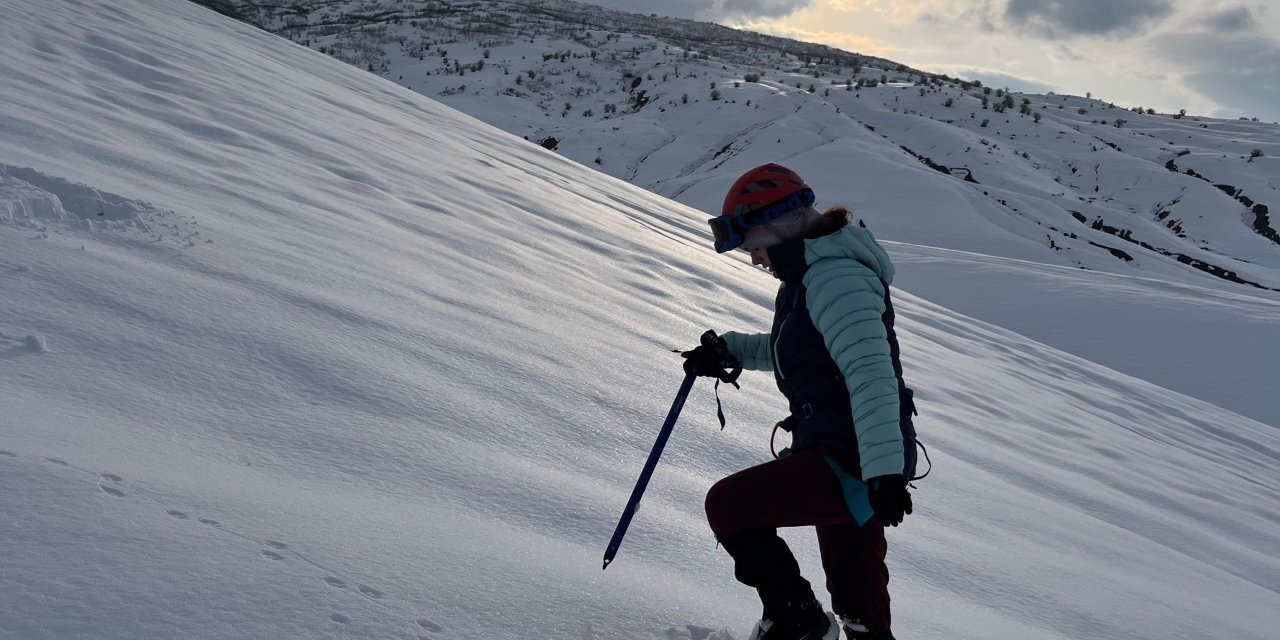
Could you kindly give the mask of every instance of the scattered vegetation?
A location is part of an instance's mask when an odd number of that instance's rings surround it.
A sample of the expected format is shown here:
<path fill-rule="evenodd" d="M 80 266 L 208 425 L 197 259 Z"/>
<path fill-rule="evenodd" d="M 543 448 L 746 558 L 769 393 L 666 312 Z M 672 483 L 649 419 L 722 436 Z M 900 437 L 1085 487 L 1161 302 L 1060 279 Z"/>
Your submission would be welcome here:
<path fill-rule="evenodd" d="M 550 116 L 516 132 L 553 151 L 568 139 L 564 153 L 619 175 L 635 169 L 632 157 L 607 146 L 593 154 L 580 137 L 618 131 L 639 111 L 646 123 L 663 121 L 659 113 L 680 113 L 686 123 L 706 121 L 744 109 L 775 113 L 782 104 L 816 110 L 876 131 L 862 120 L 870 110 L 963 125 L 961 144 L 911 143 L 934 158 L 908 151 L 927 166 L 958 180 L 974 182 L 973 169 L 990 182 L 983 165 L 1014 162 L 1019 170 L 1045 173 L 1065 187 L 1059 197 L 1105 203 L 1107 166 L 1104 158 L 1086 181 L 1087 165 L 1062 172 L 1054 153 L 1041 153 L 1042 143 L 1066 137 L 1085 154 L 1121 147 L 1101 137 L 1135 139 L 1150 147 L 1154 131 L 1142 117 L 1123 113 L 1155 115 L 1155 109 L 1112 105 L 1065 96 L 1033 97 L 976 81 L 917 71 L 882 59 L 703 23 L 621 14 L 590 5 L 576 5 L 565 14 L 527 12 L 498 3 L 456 3 L 439 0 L 417 0 L 412 3 L 326 3 L 253 3 L 249 0 L 219 0 L 234 6 L 241 18 L 331 56 L 436 97 L 468 97 L 454 105 L 497 96 L 522 100 Z M 1173 159 L 1191 152 L 1174 144 L 1197 146 L 1188 140 L 1170 137 L 1162 159 L 1189 179 L 1202 178 L 1190 169 L 1178 170 Z M 1200 151 L 1196 153 L 1257 162 L 1265 148 Z M 1274 234 L 1265 204 L 1248 202 L 1259 235 Z M 1075 108 L 1080 118 L 1057 118 L 1041 128 L 1044 108 Z M 1178 233 L 1195 228 L 1179 213 L 1170 217 L 1166 210 L 1161 222 Z M 886 118 L 879 134 L 897 140 L 902 130 Z M 1108 134 L 1084 124 L 1091 121 L 1125 131 Z M 1074 243 L 1050 237 L 1056 251 L 1070 251 Z M 973 124 L 988 130 L 980 141 L 971 139 Z M 1177 121 L 1187 117 L 1185 108 L 1168 116 Z M 1169 130 L 1197 125 L 1165 123 Z M 977 118 L 978 103 L 987 117 Z"/>

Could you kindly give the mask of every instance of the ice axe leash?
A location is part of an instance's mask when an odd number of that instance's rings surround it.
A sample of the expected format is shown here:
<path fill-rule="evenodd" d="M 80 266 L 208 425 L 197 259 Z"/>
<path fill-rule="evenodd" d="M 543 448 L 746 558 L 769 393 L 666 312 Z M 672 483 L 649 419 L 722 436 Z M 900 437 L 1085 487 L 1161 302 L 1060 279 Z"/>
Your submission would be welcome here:
<path fill-rule="evenodd" d="M 682 356 L 689 357 L 700 350 L 709 350 L 712 356 L 701 358 L 703 367 L 715 373 L 710 373 L 699 370 L 697 374 L 716 378 L 715 395 L 717 406 L 717 415 L 722 431 L 727 425 L 718 391 L 721 382 L 729 383 L 736 388 L 741 388 L 736 381 L 741 374 L 743 369 L 742 363 L 730 352 L 726 341 L 712 330 L 708 330 L 700 338 L 701 347 L 697 350 L 687 352 L 673 351 L 680 352 Z"/>

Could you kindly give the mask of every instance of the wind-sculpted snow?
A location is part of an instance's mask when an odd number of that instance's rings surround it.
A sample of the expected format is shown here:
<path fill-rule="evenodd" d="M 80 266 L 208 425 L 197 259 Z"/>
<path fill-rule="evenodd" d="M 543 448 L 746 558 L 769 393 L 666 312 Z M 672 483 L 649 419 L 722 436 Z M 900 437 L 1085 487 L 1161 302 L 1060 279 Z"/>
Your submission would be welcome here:
<path fill-rule="evenodd" d="M 698 23 L 622 13 L 576 3 L 525 2 L 447 3 L 433 0 L 393 3 L 368 0 L 317 5 L 297 2 L 266 6 L 241 3 L 247 18 L 283 36 L 375 73 L 516 135 L 544 143 L 565 157 L 708 212 L 718 211 L 724 190 L 744 169 L 775 160 L 797 169 L 816 188 L 821 206 L 844 203 L 886 240 L 1159 281 L 1171 279 L 1209 289 L 1232 289 L 1264 308 L 1280 299 L 1280 240 L 1271 211 L 1280 211 L 1280 126 L 1132 110 L 1097 99 L 1062 95 L 1024 95 L 922 72 L 890 61 Z M 1090 356 L 1116 369 L 1270 423 L 1280 422 L 1280 404 L 1254 392 L 1256 381 L 1280 375 L 1257 347 L 1270 340 L 1257 322 L 1242 328 L 1231 319 L 1206 325 L 1195 342 L 1148 329 L 1167 313 L 1129 304 L 1117 327 L 1091 333 Z M 971 302 L 969 294 L 991 286 L 978 271 L 965 269 L 940 275 L 953 284 L 942 293 L 963 292 L 965 314 L 1061 346 L 1060 333 L 1028 318 L 1040 316 Z M 1193 360 L 1223 380 L 1211 388 L 1173 374 Z M 936 290 L 932 277 L 917 281 L 914 270 L 898 282 L 907 289 Z M 1135 338 L 1144 345 L 1141 357 L 1132 357 Z"/>
<path fill-rule="evenodd" d="M 768 431 L 783 407 L 767 376 L 747 375 L 742 392 L 721 389 L 730 426 L 719 431 L 710 385 L 697 384 L 617 561 L 603 574 L 598 560 L 681 377 L 677 354 L 705 329 L 763 329 L 776 282 L 737 255 L 718 256 L 709 248 L 703 213 L 582 166 L 340 62 L 179 0 L 0 2 L 0 155 L 7 201 L 61 203 L 67 217 L 15 213 L 0 226 L 0 530 L 0 636 L 18 638 L 589 638 L 742 637 L 759 611 L 704 525 L 701 497 L 716 478 L 766 457 Z M 1266 294 L 1179 269 L 1126 278 L 1027 262 L 1036 255 L 1020 233 L 986 237 L 958 226 L 953 233 L 994 248 L 986 255 L 889 243 L 905 274 L 896 298 L 903 354 L 936 470 L 916 491 L 917 513 L 891 534 L 896 633 L 903 638 L 1272 637 L 1280 572 L 1275 546 L 1280 438 L 1273 426 L 1093 362 L 1088 336 L 1138 330 L 1110 315 L 1103 291 L 1129 292 L 1183 311 L 1207 298 L 1226 330 L 1261 339 L 1279 317 Z M 1056 324 L 1042 341 L 972 318 L 925 284 L 950 266 L 981 279 L 1038 282 L 1043 286 L 971 288 L 969 298 L 1004 310 L 1069 296 L 1096 311 L 1078 325 Z M 88 192 L 201 233 L 193 244 L 79 222 L 67 202 Z M 868 137 L 833 142 L 812 157 L 852 145 L 879 167 L 919 165 Z M 1160 318 L 1171 351 L 1201 338 L 1207 312 Z M 932 181 L 921 188 L 966 195 L 955 215 L 974 221 L 990 213 L 966 187 Z M 1205 371 L 1199 380 L 1228 402 L 1235 383 L 1261 398 L 1266 385 Z M 820 583 L 814 540 L 788 531 L 808 575 Z M 1197 366 L 1254 365 L 1225 357 Z"/>

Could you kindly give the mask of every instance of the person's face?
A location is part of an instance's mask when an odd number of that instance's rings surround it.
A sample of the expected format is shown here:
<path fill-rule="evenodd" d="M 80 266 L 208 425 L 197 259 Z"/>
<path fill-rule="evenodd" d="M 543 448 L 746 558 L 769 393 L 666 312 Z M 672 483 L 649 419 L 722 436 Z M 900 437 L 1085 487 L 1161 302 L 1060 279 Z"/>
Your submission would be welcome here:
<path fill-rule="evenodd" d="M 749 250 L 753 265 L 759 265 L 773 273 L 773 271 L 767 248 L 755 248 Z"/>

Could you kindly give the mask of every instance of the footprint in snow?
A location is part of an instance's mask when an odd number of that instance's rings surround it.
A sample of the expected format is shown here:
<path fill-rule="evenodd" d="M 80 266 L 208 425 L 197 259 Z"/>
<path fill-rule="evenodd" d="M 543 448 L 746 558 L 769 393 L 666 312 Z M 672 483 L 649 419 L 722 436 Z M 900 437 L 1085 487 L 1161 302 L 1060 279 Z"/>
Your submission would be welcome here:
<path fill-rule="evenodd" d="M 284 543 L 272 540 L 265 540 L 265 543 L 269 546 L 275 549 L 283 550 L 289 547 Z"/>
<path fill-rule="evenodd" d="M 337 588 L 346 588 L 346 583 L 342 580 L 332 576 L 328 576 L 324 578 L 325 582 L 332 587 Z"/>
<path fill-rule="evenodd" d="M 110 486 L 99 484 L 99 488 L 106 493 L 115 497 L 123 497 L 126 495 L 125 492 Z"/>
<path fill-rule="evenodd" d="M 118 475 L 110 473 L 104 473 L 99 475 L 103 478 L 109 480 L 116 483 L 123 483 L 123 478 Z"/>
<path fill-rule="evenodd" d="M 378 599 L 382 598 L 384 594 L 380 590 L 364 585 L 358 585 L 358 589 L 361 594 L 373 599 Z"/>
<path fill-rule="evenodd" d="M 284 560 L 284 556 L 274 551 L 266 550 L 260 551 L 261 555 L 269 559 L 276 560 Z"/>
<path fill-rule="evenodd" d="M 180 511 L 174 510 L 168 510 L 166 513 L 170 516 L 181 520 L 186 519 L 190 516 Z"/>
<path fill-rule="evenodd" d="M 336 623 L 345 624 L 349 623 L 352 620 L 347 616 L 339 613 L 335 613 L 330 616 L 330 620 Z"/>
<path fill-rule="evenodd" d="M 418 625 L 432 632 L 438 633 L 444 630 L 440 625 L 438 625 L 427 619 L 421 619 L 417 621 Z"/>
<path fill-rule="evenodd" d="M 16 454 L 8 451 L 0 450 L 0 456 L 9 457 L 16 457 Z"/>
<path fill-rule="evenodd" d="M 63 460 L 54 458 L 46 458 L 45 461 L 62 466 L 69 466 L 69 463 Z"/>
<path fill-rule="evenodd" d="M 210 519 L 200 518 L 197 522 L 216 528 L 221 527 L 221 523 L 215 520 Z"/>

